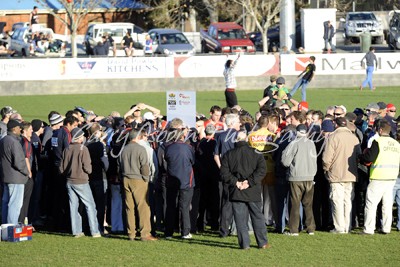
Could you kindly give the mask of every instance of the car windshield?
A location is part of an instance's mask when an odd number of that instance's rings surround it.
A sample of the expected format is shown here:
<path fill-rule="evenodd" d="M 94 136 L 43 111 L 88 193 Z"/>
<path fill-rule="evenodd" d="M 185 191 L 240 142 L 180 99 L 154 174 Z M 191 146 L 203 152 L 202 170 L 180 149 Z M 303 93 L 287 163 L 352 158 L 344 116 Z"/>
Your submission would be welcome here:
<path fill-rule="evenodd" d="M 108 32 L 111 37 L 121 37 L 121 39 L 124 35 L 123 30 L 122 28 L 111 28 L 113 29 L 104 28 L 103 30 L 103 34 L 104 33 Z"/>
<path fill-rule="evenodd" d="M 355 14 L 349 14 L 349 20 L 375 20 L 375 16 L 371 13 L 359 13 Z"/>
<path fill-rule="evenodd" d="M 161 34 L 161 43 L 164 44 L 187 44 L 189 43 L 185 36 L 181 33 L 172 33 L 168 34 Z"/>
<path fill-rule="evenodd" d="M 245 32 L 241 29 L 230 29 L 228 30 L 218 30 L 218 39 L 222 40 L 237 39 L 245 39 L 247 38 Z"/>

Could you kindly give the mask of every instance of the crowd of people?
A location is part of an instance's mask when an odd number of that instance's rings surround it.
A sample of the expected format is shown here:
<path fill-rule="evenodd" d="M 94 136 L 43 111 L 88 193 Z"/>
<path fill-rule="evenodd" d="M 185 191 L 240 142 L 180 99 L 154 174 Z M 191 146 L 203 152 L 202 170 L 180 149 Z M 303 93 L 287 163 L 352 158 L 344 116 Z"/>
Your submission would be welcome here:
<path fill-rule="evenodd" d="M 161 231 L 168 240 L 178 231 L 182 239 L 191 239 L 193 234 L 207 230 L 215 231 L 221 238 L 237 234 L 240 248 L 247 250 L 250 246 L 249 232 L 253 230 L 259 248 L 266 249 L 270 247 L 267 235 L 267 226 L 273 227 L 273 232 L 296 236 L 303 231 L 313 236 L 317 230 L 346 235 L 355 227 L 363 227 L 362 234 L 374 234 L 375 229 L 385 234 L 391 232 L 393 200 L 400 206 L 400 183 L 399 172 L 400 152 L 398 122 L 395 105 L 381 102 L 371 103 L 366 108 L 358 107 L 352 112 L 342 105 L 330 106 L 325 110 L 314 110 L 304 101 L 298 102 L 284 92 L 284 77 L 270 76 L 271 84 L 264 90 L 258 111 L 254 116 L 239 106 L 236 98 L 227 91 L 230 107 L 211 106 L 209 118 L 198 113 L 195 127 L 188 127 L 181 119 L 162 116 L 159 109 L 142 103 L 135 104 L 123 115 L 115 111 L 104 117 L 78 106 L 64 114 L 52 110 L 48 115 L 48 122 L 37 119 L 28 122 L 10 106 L 2 108 L 0 151 L 2 202 L 2 223 L 18 224 L 27 218 L 34 227 L 71 232 L 77 238 L 89 233 L 96 238 L 112 233 L 128 235 L 129 240 L 155 241 Z M 400 230 L 400 213 L 396 219 L 396 229 Z M 235 62 L 231 61 L 226 67 L 234 66 Z"/>

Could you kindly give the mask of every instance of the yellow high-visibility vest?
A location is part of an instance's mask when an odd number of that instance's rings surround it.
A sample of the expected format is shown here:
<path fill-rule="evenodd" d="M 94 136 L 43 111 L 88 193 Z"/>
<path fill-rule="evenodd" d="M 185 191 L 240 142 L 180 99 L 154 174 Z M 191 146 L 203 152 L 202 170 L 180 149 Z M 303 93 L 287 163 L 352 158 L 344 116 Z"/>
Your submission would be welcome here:
<path fill-rule="evenodd" d="M 379 147 L 379 152 L 378 156 L 371 166 L 370 171 L 370 179 L 377 180 L 396 180 L 398 176 L 399 172 L 400 162 L 400 146 L 399 142 L 392 138 L 388 136 L 381 136 L 376 139 Z"/>

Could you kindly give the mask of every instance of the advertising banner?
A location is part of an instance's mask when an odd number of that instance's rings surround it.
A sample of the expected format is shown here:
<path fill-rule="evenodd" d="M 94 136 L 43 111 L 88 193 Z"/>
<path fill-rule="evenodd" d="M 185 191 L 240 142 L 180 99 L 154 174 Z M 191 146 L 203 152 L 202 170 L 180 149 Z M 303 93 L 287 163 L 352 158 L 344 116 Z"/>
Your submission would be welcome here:
<path fill-rule="evenodd" d="M 365 59 L 362 67 L 361 60 L 365 54 L 363 53 L 339 53 L 337 54 L 299 54 L 281 55 L 281 71 L 282 75 L 298 75 L 303 71 L 308 64 L 308 60 L 311 55 L 316 56 L 315 66 L 316 64 L 316 74 L 321 75 L 344 74 L 348 75 L 357 74 L 365 74 Z M 396 53 L 375 53 L 378 63 L 378 67 L 374 74 L 398 74 L 400 67 L 400 54 Z"/>
<path fill-rule="evenodd" d="M 184 123 L 190 127 L 195 127 L 196 119 L 196 91 L 166 91 L 167 111 L 167 116 L 168 122 L 174 118 L 178 118 L 182 119 Z"/>

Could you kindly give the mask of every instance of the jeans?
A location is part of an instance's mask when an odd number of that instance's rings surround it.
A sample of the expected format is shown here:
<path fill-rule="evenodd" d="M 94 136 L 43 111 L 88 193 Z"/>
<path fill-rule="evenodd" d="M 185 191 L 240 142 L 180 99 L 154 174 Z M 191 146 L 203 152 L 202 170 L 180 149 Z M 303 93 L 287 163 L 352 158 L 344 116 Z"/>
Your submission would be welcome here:
<path fill-rule="evenodd" d="M 111 231 L 114 232 L 120 232 L 124 231 L 124 225 L 122 215 L 123 211 L 122 210 L 122 198 L 120 185 L 111 184 L 111 227 L 112 225 Z"/>
<path fill-rule="evenodd" d="M 333 44 L 331 38 L 330 40 L 328 39 L 324 39 L 325 49 L 327 52 L 328 48 L 328 43 L 331 49 L 332 52 L 333 50 L 333 53 L 336 49 L 335 45 Z"/>
<path fill-rule="evenodd" d="M 372 90 L 373 88 L 372 79 L 374 68 L 374 66 L 367 66 L 366 73 L 367 76 L 365 80 L 363 81 L 362 86 L 363 87 L 364 87 L 368 84 L 370 89 Z"/>
<path fill-rule="evenodd" d="M 275 231 L 279 233 L 283 233 L 285 229 L 286 223 L 287 214 L 289 198 L 289 185 L 286 181 L 285 183 L 276 183 L 275 186 L 275 191 L 277 207 L 277 220 L 275 223 Z"/>
<path fill-rule="evenodd" d="M 306 101 L 306 90 L 308 86 L 309 82 L 308 80 L 302 78 L 300 79 L 299 79 L 290 92 L 290 95 L 293 96 L 301 85 L 302 87 L 302 93 L 301 91 L 302 97 L 302 101 Z"/>
<path fill-rule="evenodd" d="M 233 201 L 232 204 L 233 208 L 233 212 L 236 224 L 238 237 L 238 241 L 239 245 L 242 249 L 250 247 L 250 239 L 248 231 L 248 223 L 249 213 L 251 220 L 252 224 L 254 233 L 258 247 L 262 247 L 268 243 L 267 234 L 267 230 L 265 224 L 264 217 L 261 211 L 261 202 L 237 202 Z"/>
<path fill-rule="evenodd" d="M 79 200 L 81 200 L 85 206 L 88 218 L 90 230 L 92 236 L 99 233 L 96 208 L 92 193 L 89 184 L 72 184 L 67 182 L 67 186 L 69 198 L 71 222 L 72 230 L 72 234 L 75 235 L 82 233 L 82 218 L 78 211 L 79 204 Z"/>
<path fill-rule="evenodd" d="M 396 226 L 397 230 L 400 230 L 400 177 L 398 177 L 396 181 L 396 183 L 393 189 L 393 198 L 396 204 L 397 208 L 397 221 Z"/>
<path fill-rule="evenodd" d="M 4 184 L 4 190 L 2 200 L 2 212 L 3 224 L 18 224 L 18 220 L 23 203 L 24 194 L 24 190 L 25 184 Z"/>

